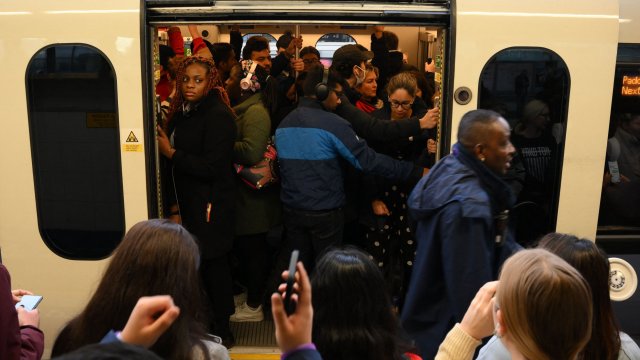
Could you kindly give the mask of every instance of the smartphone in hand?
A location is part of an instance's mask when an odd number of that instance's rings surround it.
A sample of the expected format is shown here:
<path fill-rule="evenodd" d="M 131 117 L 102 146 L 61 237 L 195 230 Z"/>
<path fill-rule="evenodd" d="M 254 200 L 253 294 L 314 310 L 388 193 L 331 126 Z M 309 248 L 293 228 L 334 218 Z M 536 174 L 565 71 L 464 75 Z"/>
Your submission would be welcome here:
<path fill-rule="evenodd" d="M 291 300 L 291 296 L 294 290 L 296 267 L 298 260 L 299 254 L 299 250 L 293 250 L 291 255 L 288 272 L 288 276 L 286 282 L 286 286 L 284 302 L 284 307 L 287 314 L 290 315 L 295 311 L 295 303 Z"/>
<path fill-rule="evenodd" d="M 16 304 L 16 308 L 20 307 L 24 307 L 25 309 L 30 311 L 36 309 L 39 304 L 43 298 L 42 296 L 34 295 L 23 295 L 20 301 Z"/>

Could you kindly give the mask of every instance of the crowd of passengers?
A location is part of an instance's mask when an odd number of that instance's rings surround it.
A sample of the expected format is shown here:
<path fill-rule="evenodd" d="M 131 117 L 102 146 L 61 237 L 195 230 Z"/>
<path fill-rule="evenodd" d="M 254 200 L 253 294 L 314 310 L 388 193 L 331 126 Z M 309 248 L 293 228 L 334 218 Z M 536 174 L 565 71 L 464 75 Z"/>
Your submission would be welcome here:
<path fill-rule="evenodd" d="M 158 129 L 159 149 L 164 158 L 165 202 L 170 213 L 169 218 L 183 225 L 199 240 L 201 253 L 201 273 L 214 316 L 209 327 L 229 345 L 233 343 L 228 321 L 261 321 L 268 306 L 265 295 L 277 286 L 277 273 L 285 267 L 292 249 L 299 249 L 301 261 L 313 270 L 316 257 L 330 246 L 343 243 L 344 238 L 366 250 L 386 275 L 387 286 L 399 307 L 406 290 L 416 246 L 407 211 L 406 200 L 411 189 L 434 162 L 436 149 L 436 132 L 439 110 L 433 106 L 434 84 L 417 70 L 404 65 L 395 34 L 376 28 L 371 40 L 375 53 L 356 45 L 347 45 L 335 51 L 330 69 L 323 68 L 317 48 L 303 45 L 302 38 L 286 34 L 277 40 L 278 55 L 271 59 L 268 39 L 260 36 L 249 37 L 240 51 L 242 37 L 236 28 L 231 31 L 231 43 L 206 44 L 198 35 L 197 27 L 191 26 L 194 56 L 180 59 L 175 53 L 184 48 L 178 29 L 169 29 L 169 46 L 160 46 L 160 58 L 163 71 L 157 90 L 164 107 L 165 122 Z M 277 148 L 278 183 L 267 182 L 258 189 L 237 171 L 250 172 L 263 165 L 267 147 Z M 240 282 L 246 291 L 237 290 Z M 388 86 L 378 87 L 378 80 Z"/>
<path fill-rule="evenodd" d="M 609 263 L 606 255 L 592 241 L 565 234 L 551 233 L 541 239 L 537 248 L 518 251 L 503 264 L 498 281 L 489 282 L 480 287 L 463 314 L 449 330 L 432 359 L 640 359 L 640 349 L 628 335 L 619 330 L 611 305 L 608 287 Z M 56 339 L 52 357 L 58 359 L 228 359 L 229 355 L 218 337 L 207 334 L 205 313 L 198 302 L 201 285 L 198 273 L 199 249 L 192 235 L 180 225 L 167 220 L 154 219 L 138 223 L 129 230 L 114 254 L 97 289 L 82 312 L 72 319 Z M 419 359 L 415 345 L 400 326 L 381 272 L 365 252 L 354 247 L 332 248 L 319 257 L 310 280 L 302 262 L 298 262 L 292 299 L 297 305 L 292 313 L 286 313 L 283 303 L 286 284 L 282 283 L 270 299 L 276 339 L 284 359 Z M 6 267 L 0 265 L 1 310 L 0 355 L 3 359 L 41 359 L 44 349 L 44 334 L 38 329 L 39 312 L 13 307 L 28 290 L 12 290 Z M 286 270 L 281 278 L 289 277 Z"/>
<path fill-rule="evenodd" d="M 521 249 L 508 214 L 520 196 L 537 196 L 552 163 L 557 142 L 547 136 L 549 107 L 539 99 L 524 104 L 522 121 L 513 130 L 500 113 L 477 109 L 462 116 L 452 153 L 435 162 L 438 117 L 432 63 L 425 73 L 403 63 L 397 35 L 375 26 L 370 51 L 359 45 L 346 45 L 336 50 L 329 69 L 321 65 L 319 51 L 288 33 L 277 40 L 278 56 L 271 60 L 268 40 L 260 35 L 249 38 L 241 51 L 242 37 L 237 28 L 231 31 L 231 43 L 206 44 L 195 26 L 190 26 L 194 56 L 183 56 L 182 35 L 177 28 L 169 29 L 170 47 L 160 46 L 162 74 L 156 90 L 163 105 L 163 122 L 157 129 L 167 217 L 136 223 L 122 239 L 89 303 L 57 335 L 51 356 L 62 359 L 97 358 L 228 359 L 234 341 L 229 322 L 262 321 L 270 307 L 283 359 L 640 359 L 640 349 L 617 325 L 608 294 L 609 264 L 606 255 L 591 241 L 553 232 L 536 240 L 536 249 Z M 44 344 L 37 311 L 14 307 L 26 290 L 11 290 L 8 271 L 0 265 L 0 359 L 40 359 Z M 300 251 L 293 297 L 295 311 L 289 315 L 283 307 L 287 263 L 293 249 Z M 277 173 L 264 158 L 271 147 L 277 148 Z"/>

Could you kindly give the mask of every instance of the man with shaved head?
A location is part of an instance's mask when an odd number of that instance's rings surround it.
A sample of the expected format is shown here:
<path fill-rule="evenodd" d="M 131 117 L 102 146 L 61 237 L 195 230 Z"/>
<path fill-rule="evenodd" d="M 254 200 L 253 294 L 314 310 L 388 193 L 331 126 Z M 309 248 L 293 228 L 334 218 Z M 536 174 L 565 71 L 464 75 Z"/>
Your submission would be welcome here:
<path fill-rule="evenodd" d="M 446 334 L 456 323 L 461 321 L 466 309 L 476 293 L 484 283 L 497 279 L 500 267 L 506 258 L 519 249 L 508 223 L 508 211 L 514 204 L 516 199 L 510 188 L 501 178 L 508 170 L 515 150 L 510 141 L 510 129 L 507 121 L 496 112 L 485 110 L 473 110 L 464 115 L 458 129 L 458 142 L 453 146 L 452 153 L 439 161 L 415 187 L 408 200 L 411 215 L 417 222 L 416 236 L 417 244 L 416 258 L 406 300 L 402 312 L 402 325 L 415 341 L 423 358 L 433 359 Z"/>

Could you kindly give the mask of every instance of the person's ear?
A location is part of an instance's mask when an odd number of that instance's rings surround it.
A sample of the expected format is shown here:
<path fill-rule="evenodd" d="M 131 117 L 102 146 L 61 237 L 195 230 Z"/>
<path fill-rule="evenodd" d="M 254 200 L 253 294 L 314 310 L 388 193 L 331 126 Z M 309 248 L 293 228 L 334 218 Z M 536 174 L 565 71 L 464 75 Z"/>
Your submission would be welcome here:
<path fill-rule="evenodd" d="M 485 161 L 485 157 L 484 152 L 485 148 L 484 144 L 478 143 L 480 144 L 476 144 L 473 149 L 475 155 L 477 159 L 483 162 Z"/>

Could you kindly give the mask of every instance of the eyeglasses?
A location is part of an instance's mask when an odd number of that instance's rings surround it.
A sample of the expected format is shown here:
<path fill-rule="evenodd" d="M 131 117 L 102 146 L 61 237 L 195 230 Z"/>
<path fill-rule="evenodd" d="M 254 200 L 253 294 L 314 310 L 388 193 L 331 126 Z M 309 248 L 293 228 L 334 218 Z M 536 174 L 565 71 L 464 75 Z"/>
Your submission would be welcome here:
<path fill-rule="evenodd" d="M 389 100 L 390 104 L 391 107 L 394 108 L 402 107 L 402 109 L 407 110 L 411 109 L 413 102 L 405 102 L 401 103 L 394 100 Z"/>
<path fill-rule="evenodd" d="M 332 89 L 332 90 L 338 98 L 342 97 L 343 94 L 344 96 L 344 92 L 342 91 L 337 91 L 334 89 Z"/>

